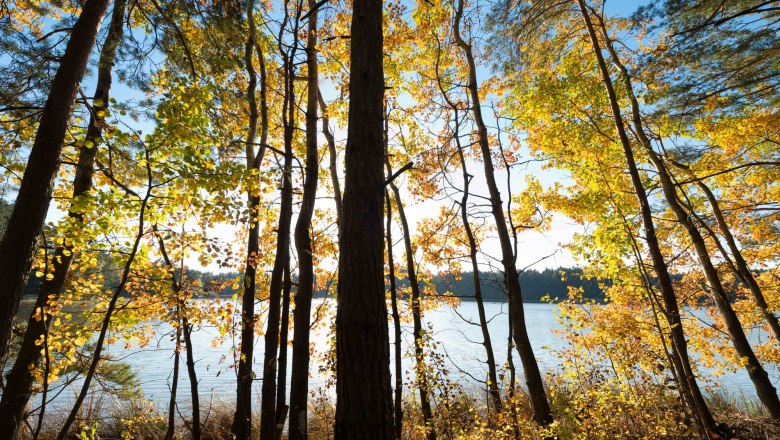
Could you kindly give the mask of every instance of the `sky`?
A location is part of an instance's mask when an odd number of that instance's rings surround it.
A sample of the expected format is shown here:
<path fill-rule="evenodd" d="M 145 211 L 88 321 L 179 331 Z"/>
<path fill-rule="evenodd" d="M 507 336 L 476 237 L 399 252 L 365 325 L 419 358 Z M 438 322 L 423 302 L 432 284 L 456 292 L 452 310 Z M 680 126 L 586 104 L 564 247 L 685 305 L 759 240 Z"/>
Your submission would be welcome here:
<path fill-rule="evenodd" d="M 565 245 L 571 241 L 574 234 L 583 230 L 582 226 L 563 216 L 555 214 L 552 218 L 552 225 L 547 233 L 524 231 L 519 234 L 517 264 L 519 269 L 533 268 L 538 269 L 575 266 L 579 264 L 566 249 Z M 407 213 L 413 235 L 416 231 L 418 222 L 422 219 L 437 213 L 443 204 L 452 204 L 452 201 L 442 201 L 432 200 L 418 201 L 409 196 L 406 178 L 402 176 L 396 182 L 401 189 L 407 206 Z M 524 167 L 518 167 L 513 170 L 511 179 L 513 192 L 517 193 L 523 190 L 526 175 L 533 174 L 547 187 L 556 182 L 567 183 L 567 178 L 562 172 L 554 170 L 542 170 L 540 164 L 532 162 Z M 482 254 L 481 261 L 485 269 L 497 266 L 500 255 L 500 247 L 497 240 L 494 236 L 482 242 Z M 611 0 L 606 3 L 606 11 L 608 15 L 628 16 L 645 1 Z M 115 79 L 112 94 L 119 102 L 144 100 L 144 94 Z M 469 163 L 470 172 L 476 176 L 471 186 L 473 201 L 478 195 L 487 196 L 487 188 L 481 163 Z M 236 234 L 238 225 L 219 225 L 210 231 L 210 235 L 228 240 Z M 200 270 L 225 271 L 215 264 L 202 268 L 194 255 L 187 264 Z M 505 170 L 498 170 L 497 175 L 505 203 L 507 198 Z M 47 221 L 56 223 L 64 214 L 53 205 L 48 214 Z M 88 95 L 94 84 L 94 75 L 85 79 L 83 87 Z M 337 142 L 343 143 L 346 139 L 346 131 L 338 128 L 335 132 Z M 488 66 L 481 66 L 478 72 L 479 81 L 490 74 Z M 333 206 L 333 202 L 322 198 L 324 191 L 320 190 L 318 204 Z M 152 125 L 141 121 L 137 127 L 146 132 L 151 131 Z M 453 181 L 459 186 L 459 172 Z M 329 178 L 326 173 L 321 173 L 321 179 Z M 394 235 L 400 238 L 400 231 L 394 230 Z M 488 125 L 496 124 L 494 120 L 487 120 Z M 518 159 L 523 160 L 528 158 L 527 153 Z M 320 134 L 320 142 L 323 146 L 325 141 Z M 343 182 L 343 166 L 340 171 Z"/>

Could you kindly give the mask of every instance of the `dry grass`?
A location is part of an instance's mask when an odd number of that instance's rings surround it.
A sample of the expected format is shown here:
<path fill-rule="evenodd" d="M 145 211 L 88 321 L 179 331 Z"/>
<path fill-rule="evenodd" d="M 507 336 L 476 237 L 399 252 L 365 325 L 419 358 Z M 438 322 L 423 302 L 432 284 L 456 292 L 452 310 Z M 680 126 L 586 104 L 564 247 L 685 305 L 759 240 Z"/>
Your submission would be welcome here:
<path fill-rule="evenodd" d="M 485 399 L 460 390 L 452 390 L 445 396 L 438 394 L 436 401 L 436 429 L 439 438 L 448 440 L 487 439 L 543 439 L 547 433 L 533 423 L 527 397 L 520 392 L 513 403 L 505 399 L 505 408 L 500 412 L 488 411 L 482 403 Z M 620 410 L 614 409 L 614 417 L 607 423 L 599 424 L 601 415 L 585 413 L 581 411 L 596 411 L 593 406 L 582 405 L 583 397 L 560 392 L 553 393 L 552 405 L 557 416 L 554 433 L 559 440 L 616 438 L 629 439 L 696 439 L 691 430 L 669 430 L 666 435 L 656 435 L 658 426 L 650 426 L 654 420 L 682 419 L 682 414 L 669 414 L 680 409 L 672 405 L 655 408 L 633 408 L 624 405 Z M 97 439 L 133 439 L 154 440 L 163 439 L 166 429 L 166 416 L 147 401 L 133 401 L 104 408 L 105 416 L 79 422 L 70 438 L 82 440 Z M 709 400 L 717 419 L 731 426 L 736 438 L 744 440 L 780 440 L 780 424 L 772 421 L 760 405 L 751 400 L 736 396 L 714 395 Z M 332 438 L 332 426 L 335 413 L 334 401 L 326 391 L 320 391 L 311 399 L 309 420 L 310 440 L 328 440 Z M 233 415 L 233 402 L 217 401 L 203 411 L 203 440 L 231 439 L 230 428 Z M 415 440 L 426 438 L 418 403 L 410 394 L 404 406 L 404 439 Z M 47 419 L 39 440 L 53 439 L 63 414 L 51 414 Z M 178 416 L 176 439 L 187 439 L 191 437 L 186 424 Z M 617 408 L 601 390 L 601 402 Z M 259 427 L 259 417 L 255 416 L 253 427 Z M 189 417 L 182 407 L 183 417 Z M 83 414 L 95 414 L 93 410 Z"/>

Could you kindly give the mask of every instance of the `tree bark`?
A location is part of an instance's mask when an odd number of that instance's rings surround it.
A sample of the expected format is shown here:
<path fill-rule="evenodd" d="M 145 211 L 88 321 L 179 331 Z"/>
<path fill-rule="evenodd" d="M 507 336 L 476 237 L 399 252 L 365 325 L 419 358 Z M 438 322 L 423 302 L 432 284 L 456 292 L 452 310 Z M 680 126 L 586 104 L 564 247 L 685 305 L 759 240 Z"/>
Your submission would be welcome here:
<path fill-rule="evenodd" d="M 327 112 L 327 108 L 321 93 L 318 93 L 318 99 L 322 116 L 322 130 L 327 142 L 329 158 L 329 169 L 334 195 L 334 201 L 336 205 L 337 226 L 341 235 L 341 225 L 343 224 L 342 215 L 342 193 L 338 173 L 338 165 L 335 139 L 329 127 L 329 118 Z"/>
<path fill-rule="evenodd" d="M 277 440 L 281 439 L 285 422 L 289 408 L 287 404 L 287 389 L 286 385 L 288 354 L 289 324 L 291 293 L 291 288 L 290 259 L 288 250 L 288 257 L 285 263 L 284 272 L 282 296 L 281 321 L 279 339 L 277 388 L 276 407 L 277 433 Z"/>
<path fill-rule="evenodd" d="M 241 342 L 238 362 L 237 377 L 236 407 L 231 428 L 231 432 L 237 440 L 249 440 L 251 433 L 251 422 L 252 400 L 251 392 L 254 376 L 252 364 L 254 355 L 256 280 L 256 269 L 259 247 L 259 210 L 260 196 L 253 194 L 251 187 L 247 192 L 249 215 L 249 230 L 247 246 L 246 265 L 243 278 L 243 285 L 241 315 Z M 259 114 L 256 98 L 257 75 L 253 65 L 253 54 L 256 44 L 256 32 L 254 18 L 254 0 L 248 0 L 247 5 L 247 14 L 248 34 L 245 50 L 244 62 L 249 79 L 247 90 L 247 98 L 249 110 L 249 124 L 245 147 L 246 165 L 249 170 L 258 169 L 262 159 L 262 152 L 256 156 L 254 148 L 256 137 Z M 264 137 L 267 131 L 264 126 L 262 132 Z M 266 144 L 263 138 L 261 145 Z"/>
<path fill-rule="evenodd" d="M 348 132 L 347 138 L 343 208 L 343 229 L 340 244 L 337 315 L 336 319 L 337 359 L 335 440 L 375 439 L 388 440 L 394 437 L 393 421 L 392 392 L 390 381 L 388 326 L 383 281 L 383 196 L 384 187 L 383 156 L 384 149 L 382 121 L 384 84 L 383 61 L 382 4 L 381 0 L 354 0 L 351 37 Z"/>
<path fill-rule="evenodd" d="M 488 388 L 494 408 L 499 412 L 502 408 L 500 392 L 498 385 L 496 362 L 489 331 L 482 293 L 479 267 L 477 257 L 478 247 L 470 223 L 468 215 L 468 201 L 470 193 L 470 182 L 473 176 L 468 173 L 467 166 L 460 141 L 460 135 L 457 128 L 459 123 L 457 108 L 454 108 L 455 116 L 454 115 L 456 129 L 453 134 L 456 144 L 464 181 L 463 194 L 460 204 L 461 208 L 461 219 L 467 236 L 469 248 L 469 257 L 473 273 L 474 297 L 477 304 L 480 326 L 483 338 L 483 343 L 486 353 L 486 361 L 488 369 Z"/>
<path fill-rule="evenodd" d="M 177 325 L 175 336 L 174 360 L 172 381 L 170 391 L 170 397 L 167 418 L 167 427 L 164 440 L 172 440 L 175 433 L 175 419 L 176 401 L 178 384 L 180 360 L 181 338 L 182 330 L 180 325 Z M 177 315 L 181 313 L 181 310 L 177 308 Z M 181 322 L 178 318 L 177 322 Z"/>
<path fill-rule="evenodd" d="M 81 81 L 103 17 L 108 7 L 110 0 L 88 0 L 83 6 L 79 17 L 71 30 L 70 38 L 54 78 L 44 107 L 13 210 L 0 244 L 0 369 L 5 365 L 12 333 L 13 324 L 38 247 L 39 239 L 51 199 L 54 181 L 60 164 L 63 144 L 75 97 Z"/>
<path fill-rule="evenodd" d="M 269 303 L 267 315 L 267 325 L 264 337 L 264 356 L 261 395 L 260 436 L 261 440 L 277 440 L 277 421 L 276 406 L 278 354 L 280 327 L 280 305 L 282 293 L 284 268 L 289 256 L 293 190 L 292 185 L 293 138 L 296 114 L 294 61 L 297 43 L 286 53 L 280 38 L 279 49 L 283 58 L 284 88 L 282 116 L 284 145 L 284 160 L 282 173 L 281 202 L 277 232 L 277 241 L 275 258 L 272 270 L 269 292 Z M 298 16 L 293 26 L 292 35 L 297 37 Z M 286 16 L 281 30 L 286 27 Z"/>
<path fill-rule="evenodd" d="M 299 262 L 298 289 L 295 299 L 294 319 L 295 327 L 293 342 L 293 362 L 291 375 L 289 440 L 305 440 L 308 436 L 307 414 L 308 410 L 308 380 L 310 357 L 311 304 L 314 286 L 314 277 L 313 254 L 310 230 L 316 199 L 319 175 L 319 162 L 317 136 L 318 102 L 323 109 L 323 133 L 329 133 L 327 118 L 324 115 L 324 103 L 319 92 L 317 49 L 317 25 L 318 15 L 315 9 L 317 5 L 316 0 L 309 0 L 309 8 L 314 12 L 309 16 L 306 51 L 307 57 L 307 77 L 306 138 L 306 162 L 302 206 L 295 226 L 294 239 Z M 340 205 L 340 192 L 335 188 L 338 208 Z M 335 165 L 335 158 L 331 158 L 331 165 Z M 332 143 L 332 135 L 327 142 Z"/>
<path fill-rule="evenodd" d="M 512 323 L 515 343 L 523 367 L 532 407 L 534 420 L 541 425 L 548 425 L 554 420 L 545 391 L 542 376 L 531 345 L 525 325 L 524 313 L 520 283 L 513 250 L 499 191 L 494 173 L 494 167 L 488 139 L 488 131 L 483 119 L 476 72 L 476 66 L 471 46 L 460 34 L 460 22 L 463 12 L 463 0 L 459 0 L 454 23 L 454 34 L 456 43 L 464 53 L 468 64 L 469 81 L 467 87 L 472 103 L 471 109 L 477 128 L 477 138 L 483 160 L 485 175 L 489 191 L 492 210 L 502 253 L 501 261 L 504 271 L 504 280 L 511 309 L 510 319 Z"/>
<path fill-rule="evenodd" d="M 631 103 L 632 124 L 640 143 L 646 151 L 657 172 L 664 196 L 670 208 L 679 222 L 687 232 L 705 276 L 711 295 L 723 318 L 735 349 L 740 358 L 745 360 L 745 367 L 761 401 L 774 419 L 780 419 L 780 399 L 765 370 L 753 351 L 738 317 L 731 304 L 728 294 L 723 286 L 716 268 L 712 262 L 705 242 L 700 232 L 680 203 L 676 188 L 664 163 L 658 154 L 653 150 L 651 142 L 645 132 L 638 101 L 634 93 L 629 72 L 622 63 L 609 38 L 605 34 L 605 44 L 612 57 L 613 62 L 619 70 Z"/>
<path fill-rule="evenodd" d="M 418 389 L 423 417 L 426 428 L 426 439 L 431 440 L 436 440 L 436 432 L 428 393 L 429 389 L 425 364 L 423 332 L 422 324 L 421 297 L 414 259 L 414 251 L 412 246 L 408 223 L 398 187 L 391 181 L 390 185 L 396 200 L 396 204 L 402 228 L 402 232 L 405 250 L 407 273 L 411 290 L 411 308 L 413 320 L 413 333 L 416 368 L 416 376 L 418 383 Z M 392 176 L 392 170 L 388 159 L 386 159 L 386 167 L 388 176 Z"/>
<path fill-rule="evenodd" d="M 74 246 L 63 245 L 57 248 L 51 263 L 53 279 L 49 280 L 45 279 L 40 290 L 23 339 L 20 350 L 7 376 L 7 383 L 0 402 L 0 432 L 9 433 L 11 438 L 17 438 L 32 391 L 34 380 L 29 365 L 39 365 L 41 358 L 41 349 L 36 343 L 47 333 L 52 317 L 49 309 L 56 305 L 64 288 L 69 269 L 74 257 Z M 100 53 L 98 64 L 98 74 L 93 103 L 93 111 L 90 116 L 85 142 L 79 151 L 79 159 L 73 182 L 73 199 L 86 196 L 93 186 L 94 163 L 105 122 L 103 113 L 108 107 L 114 62 L 117 48 L 123 37 L 124 28 L 125 0 L 117 0 L 114 4 L 111 20 L 106 38 Z M 68 211 L 68 217 L 74 224 L 77 231 L 83 220 L 83 216 L 80 211 Z"/>
<path fill-rule="evenodd" d="M 665 306 L 667 319 L 670 327 L 671 339 L 678 364 L 677 368 L 684 373 L 694 405 L 694 410 L 707 434 L 723 435 L 722 431 L 715 421 L 704 399 L 692 370 L 678 305 L 669 272 L 658 242 L 649 201 L 636 164 L 633 151 L 625 129 L 622 115 L 612 81 L 602 54 L 596 33 L 589 16 L 584 0 L 577 1 L 590 38 L 592 46 L 609 100 L 616 129 L 626 160 L 629 172 L 639 204 L 648 247 Z"/>
<path fill-rule="evenodd" d="M 403 429 L 403 409 L 402 405 L 403 387 L 402 348 L 401 344 L 402 338 L 402 331 L 398 303 L 393 252 L 392 225 L 392 206 L 389 192 L 385 190 L 385 201 L 387 212 L 386 234 L 389 274 L 389 286 L 394 334 L 394 362 L 395 372 L 394 377 L 395 381 L 394 400 L 395 440 L 401 440 Z"/>

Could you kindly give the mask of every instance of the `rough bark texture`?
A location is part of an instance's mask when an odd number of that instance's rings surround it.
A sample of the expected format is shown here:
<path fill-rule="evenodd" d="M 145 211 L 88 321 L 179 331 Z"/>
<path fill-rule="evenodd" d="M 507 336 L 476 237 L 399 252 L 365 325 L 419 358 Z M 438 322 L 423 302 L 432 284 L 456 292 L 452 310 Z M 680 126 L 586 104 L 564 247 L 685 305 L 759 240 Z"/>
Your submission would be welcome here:
<path fill-rule="evenodd" d="M 666 315 L 670 328 L 670 334 L 675 354 L 676 368 L 684 374 L 694 407 L 700 422 L 708 433 L 721 434 L 720 430 L 711 414 L 692 371 L 688 354 L 687 345 L 670 274 L 659 245 L 652 217 L 652 213 L 645 189 L 634 158 L 634 154 L 625 128 L 622 115 L 614 88 L 593 26 L 583 0 L 578 0 L 581 13 L 589 34 L 594 52 L 606 91 L 608 95 L 617 133 L 623 149 L 629 172 L 640 207 L 646 241 L 666 310 Z"/>
<path fill-rule="evenodd" d="M 383 102 L 384 80 L 383 67 L 382 2 L 378 0 L 356 0 L 353 4 L 351 40 L 348 131 L 346 152 L 345 183 L 343 206 L 343 229 L 340 244 L 338 298 L 336 322 L 337 381 L 336 385 L 337 403 L 334 435 L 336 440 L 393 439 L 392 391 L 390 382 L 387 314 L 383 282 L 383 196 L 384 184 L 383 161 Z"/>
<path fill-rule="evenodd" d="M 80 16 L 72 28 L 70 38 L 54 78 L 44 107 L 13 210 L 0 244 L 0 369 L 5 365 L 14 321 L 37 250 L 40 236 L 52 195 L 53 184 L 61 159 L 62 148 L 76 93 L 82 80 L 91 51 L 95 43 L 100 24 L 109 4 L 110 0 L 88 0 L 82 8 Z"/>
<path fill-rule="evenodd" d="M 0 404 L 0 432 L 10 433 L 9 438 L 17 438 L 31 396 L 34 379 L 28 365 L 39 365 L 41 358 L 41 348 L 35 343 L 43 338 L 51 321 L 50 307 L 56 305 L 64 288 L 69 269 L 74 257 L 74 250 L 72 246 L 62 246 L 57 248 L 51 262 L 53 279 L 45 279 L 37 297 L 35 306 L 28 320 L 28 325 L 20 349 L 13 366 L 8 373 L 5 387 Z M 84 146 L 79 149 L 79 159 L 73 183 L 73 199 L 86 196 L 93 186 L 94 163 L 104 124 L 104 111 L 108 105 L 116 50 L 123 37 L 125 6 L 125 0 L 117 0 L 114 4 L 114 8 L 105 41 L 101 50 L 98 66 L 98 74 L 93 103 L 93 110 L 89 122 Z M 83 220 L 83 215 L 77 211 L 69 211 L 68 216 L 77 231 Z M 43 320 L 39 315 L 42 311 Z"/>
<path fill-rule="evenodd" d="M 306 118 L 306 164 L 302 205 L 295 228 L 294 239 L 299 261 L 298 289 L 295 299 L 294 319 L 295 327 L 293 342 L 293 362 L 291 375 L 289 440 L 303 440 L 307 438 L 308 384 L 310 345 L 311 305 L 314 283 L 314 273 L 312 247 L 310 229 L 315 206 L 319 175 L 319 164 L 317 138 L 317 113 L 318 101 L 324 106 L 320 99 L 318 80 L 317 39 L 317 11 L 309 16 L 306 52 L 308 76 Z M 310 11 L 316 9 L 316 1 L 309 0 Z M 323 118 L 323 131 L 327 133 L 327 120 Z"/>
<path fill-rule="evenodd" d="M 472 103 L 471 109 L 477 128 L 477 139 L 482 156 L 485 174 L 490 196 L 491 205 L 502 253 L 501 261 L 504 272 L 506 291 L 511 308 L 510 320 L 513 326 L 514 341 L 524 370 L 525 377 L 535 421 L 543 426 L 553 422 L 551 409 L 547 398 L 541 373 L 532 348 L 525 325 L 524 312 L 518 271 L 515 265 L 515 259 L 500 194 L 494 173 L 494 167 L 488 139 L 488 132 L 483 118 L 476 74 L 476 66 L 471 46 L 460 34 L 460 19 L 463 13 L 463 0 L 459 0 L 457 7 L 454 32 L 456 43 L 464 53 L 468 66 L 469 81 L 467 86 Z"/>

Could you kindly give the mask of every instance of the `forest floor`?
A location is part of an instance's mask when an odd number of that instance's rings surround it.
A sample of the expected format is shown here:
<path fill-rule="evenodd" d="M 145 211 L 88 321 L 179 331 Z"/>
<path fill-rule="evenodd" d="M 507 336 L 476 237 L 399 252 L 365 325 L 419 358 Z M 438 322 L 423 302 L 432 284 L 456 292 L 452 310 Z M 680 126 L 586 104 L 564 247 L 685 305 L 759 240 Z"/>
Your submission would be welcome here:
<path fill-rule="evenodd" d="M 84 412 L 84 419 L 69 438 L 80 440 L 123 439 L 164 440 L 167 424 L 166 413 L 156 409 L 146 400 L 116 406 L 108 410 L 99 419 Z M 522 403 L 518 407 L 515 425 L 491 419 L 484 411 L 467 410 L 457 404 L 448 409 L 452 412 L 448 418 L 437 412 L 436 428 L 439 438 L 451 440 L 506 439 L 545 439 L 544 432 L 531 422 L 529 409 Z M 653 420 L 652 413 L 659 408 L 647 408 L 642 416 L 615 413 L 615 417 L 601 427 L 596 416 L 585 415 L 581 420 L 590 420 L 586 428 L 584 423 L 573 430 L 570 423 L 559 419 L 555 437 L 561 440 L 588 439 L 675 439 L 684 440 L 701 438 L 690 430 L 669 430 L 659 436 L 658 426 L 645 426 L 647 420 Z M 716 396 L 709 399 L 715 418 L 730 427 L 736 440 L 780 440 L 780 424 L 771 420 L 757 404 Z M 233 403 L 216 401 L 203 414 L 203 440 L 216 440 L 231 439 L 230 429 L 233 415 Z M 314 440 L 329 440 L 333 438 L 332 426 L 335 409 L 330 398 L 313 398 L 309 420 L 309 439 Z M 423 424 L 413 399 L 405 403 L 403 440 L 424 440 Z M 66 415 L 48 413 L 38 440 L 55 439 L 58 421 Z M 177 414 L 176 439 L 191 439 L 189 425 L 181 423 L 181 414 Z M 556 412 L 568 414 L 572 410 L 558 407 Z M 255 429 L 259 426 L 259 416 L 256 415 L 253 425 Z M 32 439 L 29 429 L 24 438 Z M 665 417 L 661 414 L 657 414 L 659 420 Z M 623 426 L 615 427 L 615 421 Z M 186 412 L 183 406 L 179 411 Z"/>

